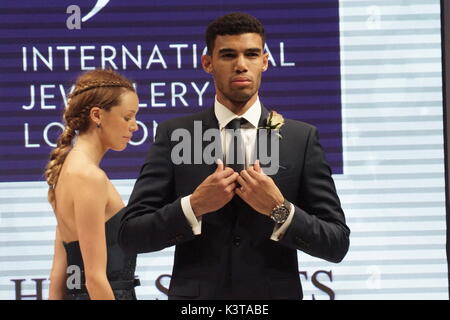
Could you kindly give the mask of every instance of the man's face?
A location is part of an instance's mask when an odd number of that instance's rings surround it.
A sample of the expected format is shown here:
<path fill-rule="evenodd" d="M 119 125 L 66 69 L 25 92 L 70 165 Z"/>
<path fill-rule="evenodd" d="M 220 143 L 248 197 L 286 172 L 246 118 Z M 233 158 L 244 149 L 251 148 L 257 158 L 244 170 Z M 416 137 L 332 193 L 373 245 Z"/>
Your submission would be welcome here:
<path fill-rule="evenodd" d="M 261 36 L 256 33 L 245 33 L 238 35 L 231 35 L 217 36 L 211 56 L 206 55 L 202 57 L 202 62 L 204 70 L 213 76 L 215 84 L 218 101 L 227 106 L 228 104 L 239 105 L 256 102 L 257 95 L 261 82 L 261 74 L 268 68 L 268 54 L 263 52 L 263 44 Z"/>

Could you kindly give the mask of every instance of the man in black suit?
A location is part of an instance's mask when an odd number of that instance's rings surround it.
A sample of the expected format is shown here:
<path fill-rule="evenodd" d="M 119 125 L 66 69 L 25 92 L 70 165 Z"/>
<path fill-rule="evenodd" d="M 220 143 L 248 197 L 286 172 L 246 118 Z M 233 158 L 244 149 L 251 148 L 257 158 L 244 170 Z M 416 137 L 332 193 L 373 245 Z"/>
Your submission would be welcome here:
<path fill-rule="evenodd" d="M 173 269 L 168 299 L 301 299 L 303 295 L 298 271 L 297 250 L 333 262 L 340 262 L 348 252 L 350 231 L 345 223 L 345 219 L 329 168 L 318 140 L 317 130 L 312 126 L 298 121 L 278 119 L 281 136 L 272 141 L 272 164 L 280 162 L 271 175 L 266 174 L 259 161 L 252 161 L 259 156 L 255 150 L 261 150 L 260 127 L 278 124 L 267 120 L 269 113 L 258 98 L 261 76 L 268 66 L 268 54 L 264 52 L 265 30 L 257 19 L 247 14 L 232 13 L 218 19 L 208 26 L 206 37 L 208 54 L 202 57 L 203 69 L 213 76 L 216 92 L 215 106 L 200 113 L 159 123 L 154 143 L 141 170 L 123 217 L 118 241 L 124 250 L 135 253 L 157 251 L 176 244 Z M 204 132 L 211 129 L 216 129 L 222 152 L 215 152 L 225 162 L 197 161 L 179 161 L 173 149 L 180 146 L 174 138 L 174 132 L 188 133 L 192 140 L 185 142 L 193 150 L 183 150 L 181 157 L 194 158 L 197 149 L 205 150 L 206 142 L 194 132 L 200 128 Z M 236 154 L 241 155 L 240 162 L 235 159 Z M 239 130 L 230 132 L 230 125 Z M 241 168 L 234 166 L 241 163 Z"/>

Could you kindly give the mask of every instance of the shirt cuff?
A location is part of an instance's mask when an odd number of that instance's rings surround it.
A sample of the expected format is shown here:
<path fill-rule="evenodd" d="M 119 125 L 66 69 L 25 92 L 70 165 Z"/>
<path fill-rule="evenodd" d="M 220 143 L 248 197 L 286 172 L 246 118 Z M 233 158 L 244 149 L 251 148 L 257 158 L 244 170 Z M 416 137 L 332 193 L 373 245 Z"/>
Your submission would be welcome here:
<path fill-rule="evenodd" d="M 200 235 L 201 233 L 201 217 L 197 218 L 194 213 L 190 203 L 190 199 L 191 195 L 189 195 L 182 198 L 181 201 L 182 210 L 188 222 L 191 227 L 194 234 L 195 235 Z"/>
<path fill-rule="evenodd" d="M 288 217 L 284 223 L 280 225 L 278 224 L 275 225 L 274 230 L 270 238 L 271 240 L 275 241 L 279 241 L 282 237 L 291 223 L 292 222 L 295 210 L 295 208 L 293 204 L 291 202 L 290 212 Z"/>

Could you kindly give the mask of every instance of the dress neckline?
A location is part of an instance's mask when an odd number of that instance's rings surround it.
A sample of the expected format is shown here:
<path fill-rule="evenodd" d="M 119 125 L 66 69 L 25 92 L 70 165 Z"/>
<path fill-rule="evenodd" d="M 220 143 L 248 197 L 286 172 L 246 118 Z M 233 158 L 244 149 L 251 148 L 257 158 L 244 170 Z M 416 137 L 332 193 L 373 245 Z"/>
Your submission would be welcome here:
<path fill-rule="evenodd" d="M 75 243 L 79 243 L 79 240 L 75 240 L 73 241 L 68 242 L 62 241 L 62 242 L 64 246 L 68 246 Z M 105 226 L 112 220 L 117 216 L 120 214 L 117 213 L 111 217 L 107 220 L 106 220 L 104 224 L 105 224 Z"/>

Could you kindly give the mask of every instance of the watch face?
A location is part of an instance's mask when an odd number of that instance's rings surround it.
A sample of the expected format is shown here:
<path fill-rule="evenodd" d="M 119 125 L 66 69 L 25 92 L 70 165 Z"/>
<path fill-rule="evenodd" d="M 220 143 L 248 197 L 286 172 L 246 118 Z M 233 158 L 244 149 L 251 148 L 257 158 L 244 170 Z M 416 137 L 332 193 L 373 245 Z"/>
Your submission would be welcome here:
<path fill-rule="evenodd" d="M 289 215 L 289 211 L 285 206 L 281 206 L 281 207 L 276 208 L 272 211 L 271 216 L 271 217 L 275 222 L 280 223 L 284 223 Z"/>

